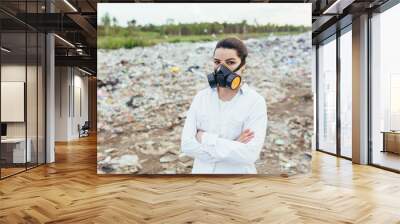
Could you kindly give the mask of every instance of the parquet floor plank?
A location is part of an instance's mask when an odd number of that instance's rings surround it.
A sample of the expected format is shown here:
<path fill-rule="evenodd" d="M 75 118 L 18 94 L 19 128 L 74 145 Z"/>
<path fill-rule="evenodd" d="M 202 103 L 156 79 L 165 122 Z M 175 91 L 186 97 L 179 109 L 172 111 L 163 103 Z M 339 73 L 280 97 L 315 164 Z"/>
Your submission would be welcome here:
<path fill-rule="evenodd" d="M 313 152 L 312 170 L 310 174 L 290 177 L 254 176 L 166 176 L 96 175 L 96 135 L 81 140 L 56 144 L 56 163 L 45 165 L 0 181 L 0 223 L 145 223 L 298 223 L 395 223 L 400 224 L 400 175 L 372 167 L 353 164 L 349 161 L 318 152 Z"/>

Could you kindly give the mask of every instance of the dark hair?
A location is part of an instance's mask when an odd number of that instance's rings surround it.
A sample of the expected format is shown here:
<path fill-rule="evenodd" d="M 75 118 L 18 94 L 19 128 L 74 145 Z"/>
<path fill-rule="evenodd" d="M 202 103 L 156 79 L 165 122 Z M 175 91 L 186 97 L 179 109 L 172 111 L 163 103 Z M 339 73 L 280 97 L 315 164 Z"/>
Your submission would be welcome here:
<path fill-rule="evenodd" d="M 247 49 L 244 43 L 239 38 L 235 37 L 229 37 L 224 39 L 223 39 L 218 42 L 214 50 L 214 55 L 216 49 L 219 48 L 235 49 L 239 58 L 241 59 L 241 64 L 238 66 L 241 66 L 245 64 L 248 53 Z"/>

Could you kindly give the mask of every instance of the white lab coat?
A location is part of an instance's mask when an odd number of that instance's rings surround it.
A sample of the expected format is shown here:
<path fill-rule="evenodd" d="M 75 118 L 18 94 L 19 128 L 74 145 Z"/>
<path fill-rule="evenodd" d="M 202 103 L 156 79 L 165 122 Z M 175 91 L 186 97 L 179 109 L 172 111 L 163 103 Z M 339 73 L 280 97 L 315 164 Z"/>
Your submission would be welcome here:
<path fill-rule="evenodd" d="M 259 157 L 265 139 L 267 126 L 267 109 L 264 98 L 253 90 L 247 84 L 243 84 L 240 88 L 239 92 L 229 101 L 225 102 L 220 100 L 216 88 L 207 88 L 202 90 L 196 94 L 186 115 L 186 119 L 182 133 L 181 144 L 182 153 L 194 158 L 194 162 L 192 172 L 194 174 L 256 174 L 255 162 Z M 255 135 L 253 139 L 246 144 L 234 140 L 247 128 L 253 131 Z M 196 134 L 198 129 L 205 131 L 200 144 L 196 139 Z"/>

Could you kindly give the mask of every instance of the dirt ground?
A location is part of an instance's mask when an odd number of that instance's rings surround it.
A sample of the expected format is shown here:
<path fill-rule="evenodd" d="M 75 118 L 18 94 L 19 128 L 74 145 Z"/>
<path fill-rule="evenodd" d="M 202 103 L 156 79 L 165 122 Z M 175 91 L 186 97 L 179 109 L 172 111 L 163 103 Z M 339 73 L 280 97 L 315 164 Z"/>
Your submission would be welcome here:
<path fill-rule="evenodd" d="M 194 95 L 208 85 L 206 75 L 212 71 L 212 53 L 216 42 L 203 42 L 199 43 L 187 43 L 165 44 L 141 48 L 98 51 L 98 173 L 175 174 L 190 174 L 193 163 L 192 159 L 180 153 L 180 139 L 186 112 Z M 243 76 L 244 81 L 266 98 L 268 111 L 268 126 L 265 144 L 256 165 L 259 174 L 288 175 L 309 172 L 311 157 L 311 139 L 313 132 L 313 99 L 311 75 L 311 32 L 302 34 L 275 37 L 270 35 L 264 38 L 246 40 L 245 43 L 249 51 L 246 68 L 246 72 Z"/>

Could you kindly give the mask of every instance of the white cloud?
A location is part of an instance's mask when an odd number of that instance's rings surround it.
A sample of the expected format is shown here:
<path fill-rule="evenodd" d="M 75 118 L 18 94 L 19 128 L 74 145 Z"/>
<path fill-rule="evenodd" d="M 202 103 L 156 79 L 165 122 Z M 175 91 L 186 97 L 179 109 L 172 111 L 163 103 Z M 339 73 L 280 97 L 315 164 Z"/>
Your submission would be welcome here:
<path fill-rule="evenodd" d="M 135 19 L 137 23 L 142 25 L 151 23 L 159 25 L 164 24 L 169 17 L 177 23 L 212 22 L 216 21 L 221 22 L 238 22 L 245 20 L 252 25 L 256 19 L 258 24 L 264 24 L 271 23 L 283 25 L 284 24 L 311 26 L 311 3 L 98 3 L 98 20 L 100 25 L 100 19 L 105 13 L 109 13 L 113 17 L 117 19 L 120 25 L 126 26 L 128 21 Z"/>

